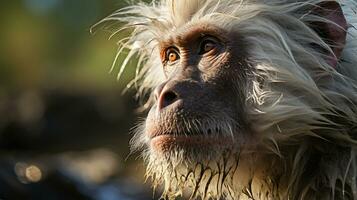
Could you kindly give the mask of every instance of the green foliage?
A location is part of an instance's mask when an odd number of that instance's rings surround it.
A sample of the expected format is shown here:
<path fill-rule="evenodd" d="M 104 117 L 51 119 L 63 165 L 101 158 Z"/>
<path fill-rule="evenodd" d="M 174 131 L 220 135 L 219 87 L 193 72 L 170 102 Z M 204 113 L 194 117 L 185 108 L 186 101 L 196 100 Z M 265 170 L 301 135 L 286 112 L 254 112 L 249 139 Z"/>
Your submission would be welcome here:
<path fill-rule="evenodd" d="M 120 35 L 109 41 L 108 38 L 110 34 L 100 30 L 95 34 L 90 34 L 90 27 L 101 19 L 123 6 L 124 4 L 119 1 L 111 0 L 83 0 L 79 1 L 57 0 L 49 0 L 45 1 L 33 0 L 19 0 L 15 1 L 9 1 L 0 7 L 0 85 L 1 89 L 20 89 L 69 88 L 77 87 L 81 89 L 107 89 L 113 87 L 124 87 L 131 78 L 134 72 L 131 67 L 124 76 L 122 80 L 117 81 L 115 72 L 108 74 L 117 49 L 116 40 L 120 39 Z"/>

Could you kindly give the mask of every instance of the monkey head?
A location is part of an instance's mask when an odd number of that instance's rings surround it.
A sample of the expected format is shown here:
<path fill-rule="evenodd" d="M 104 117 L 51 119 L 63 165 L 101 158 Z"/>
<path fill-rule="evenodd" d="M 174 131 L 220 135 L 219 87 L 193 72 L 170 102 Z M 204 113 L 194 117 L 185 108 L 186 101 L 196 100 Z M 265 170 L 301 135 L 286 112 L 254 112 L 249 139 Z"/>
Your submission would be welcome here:
<path fill-rule="evenodd" d="M 127 57 L 123 62 L 124 67 L 131 57 L 138 55 L 138 69 L 134 84 L 139 85 L 139 93 L 151 92 L 149 113 L 144 122 L 138 126 L 132 142 L 134 149 L 141 149 L 147 164 L 147 175 L 153 179 L 154 186 L 163 185 L 164 192 L 163 197 L 171 199 L 189 192 L 191 198 L 214 199 L 245 199 L 315 199 L 339 197 L 337 180 L 348 187 L 353 196 L 357 191 L 356 184 L 350 184 L 356 177 L 356 170 L 347 168 L 348 163 L 356 163 L 354 154 L 356 141 L 353 136 L 357 122 L 357 83 L 357 70 L 351 70 L 356 63 L 355 46 L 348 46 L 351 38 L 347 38 L 348 24 L 344 13 L 350 13 L 350 18 L 356 19 L 352 7 L 357 5 L 351 1 L 340 2 L 315 0 L 297 1 L 229 0 L 225 1 L 203 0 L 163 0 L 149 5 L 143 4 L 122 9 L 110 16 L 104 21 L 117 20 L 126 22 L 133 34 L 123 42 L 118 56 L 125 47 L 130 50 Z M 346 174 L 352 178 L 338 179 Z M 347 9 L 342 11 L 341 5 Z"/>

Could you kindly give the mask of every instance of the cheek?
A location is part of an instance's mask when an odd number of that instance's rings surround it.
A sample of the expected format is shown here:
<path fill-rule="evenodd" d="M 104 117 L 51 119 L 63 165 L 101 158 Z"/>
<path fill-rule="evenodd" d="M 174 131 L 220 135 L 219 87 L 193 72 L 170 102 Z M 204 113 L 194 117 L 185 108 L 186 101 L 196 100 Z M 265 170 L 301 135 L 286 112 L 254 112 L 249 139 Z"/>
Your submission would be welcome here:
<path fill-rule="evenodd" d="M 174 76 L 174 75 L 179 73 L 180 66 L 180 62 L 178 61 L 174 62 L 176 63 L 170 64 L 165 64 L 167 65 L 163 66 L 163 70 L 166 77 L 166 79 L 170 79 L 169 78 Z"/>
<path fill-rule="evenodd" d="M 222 68 L 227 65 L 228 65 L 229 61 L 229 53 L 225 52 L 217 55 L 213 55 L 203 56 L 200 61 L 199 64 L 199 69 L 204 73 L 208 73 L 217 74 L 217 71 L 222 70 L 223 70 Z"/>
<path fill-rule="evenodd" d="M 155 104 L 150 110 L 146 118 L 145 123 L 145 127 L 144 132 L 145 136 L 149 138 L 151 137 L 150 134 L 156 131 L 157 128 L 158 130 L 158 124 L 159 116 L 157 114 L 156 110 L 157 108 Z"/>

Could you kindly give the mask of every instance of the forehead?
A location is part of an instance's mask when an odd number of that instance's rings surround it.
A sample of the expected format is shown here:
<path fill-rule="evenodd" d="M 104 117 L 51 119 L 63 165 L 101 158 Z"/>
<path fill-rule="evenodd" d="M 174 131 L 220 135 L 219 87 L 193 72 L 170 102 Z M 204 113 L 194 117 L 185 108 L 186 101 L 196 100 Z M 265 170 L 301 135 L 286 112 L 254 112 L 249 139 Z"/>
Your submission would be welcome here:
<path fill-rule="evenodd" d="M 193 24 L 187 24 L 184 26 L 174 29 L 167 34 L 164 38 L 160 38 L 158 42 L 162 45 L 160 46 L 165 46 L 165 44 L 176 44 L 180 46 L 185 46 L 190 44 L 196 41 L 200 38 L 204 37 L 208 35 L 210 36 L 214 36 L 221 40 L 223 42 L 227 40 L 227 31 L 217 26 L 210 23 L 195 23 Z"/>

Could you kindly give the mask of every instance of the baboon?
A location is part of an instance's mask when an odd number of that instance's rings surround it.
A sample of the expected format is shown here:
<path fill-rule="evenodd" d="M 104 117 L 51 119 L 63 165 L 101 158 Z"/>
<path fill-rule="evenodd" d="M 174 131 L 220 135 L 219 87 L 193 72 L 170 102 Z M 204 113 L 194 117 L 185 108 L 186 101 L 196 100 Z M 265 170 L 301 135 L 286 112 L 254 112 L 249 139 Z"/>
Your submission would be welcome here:
<path fill-rule="evenodd" d="M 101 23 L 120 22 L 121 28 L 115 31 L 131 30 L 130 36 L 120 41 L 119 56 L 126 50 L 127 56 L 122 62 L 121 74 L 130 59 L 134 58 L 138 60 L 137 73 L 132 85 L 137 86 L 139 95 L 148 97 L 148 103 L 143 106 L 149 109 L 147 118 L 137 127 L 132 141 L 133 151 L 141 151 L 147 166 L 147 176 L 152 180 L 154 189 L 160 185 L 163 189 L 162 199 L 173 199 L 182 196 L 192 199 L 232 200 L 243 199 L 271 200 L 330 199 L 357 199 L 357 32 L 354 26 L 357 25 L 357 4 L 355 0 L 155 0 L 150 3 L 140 3 L 121 9 L 104 19 Z"/>

